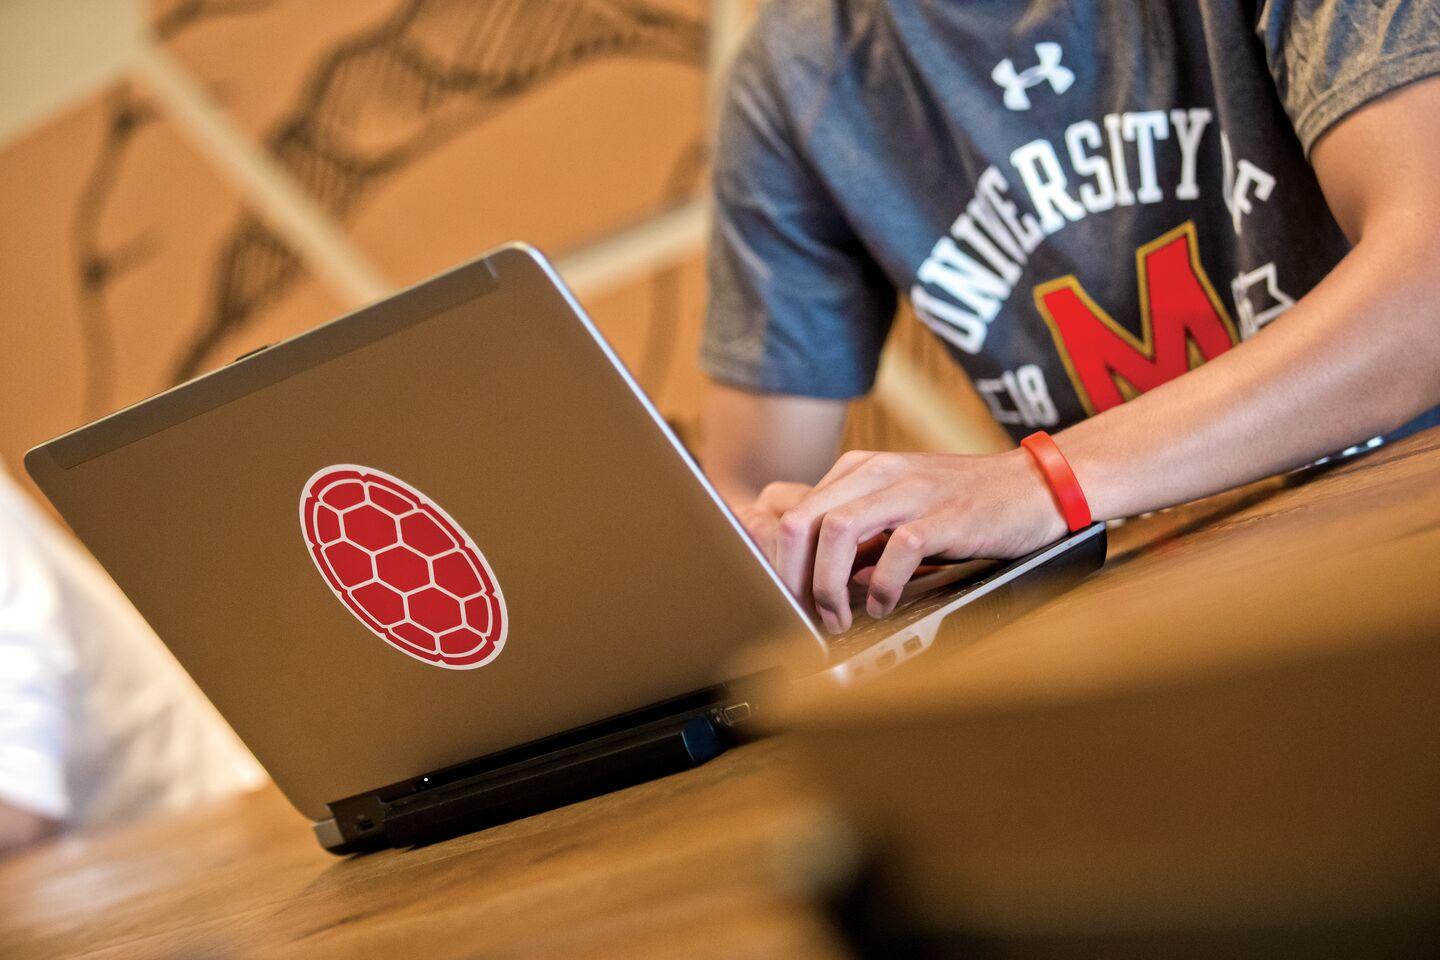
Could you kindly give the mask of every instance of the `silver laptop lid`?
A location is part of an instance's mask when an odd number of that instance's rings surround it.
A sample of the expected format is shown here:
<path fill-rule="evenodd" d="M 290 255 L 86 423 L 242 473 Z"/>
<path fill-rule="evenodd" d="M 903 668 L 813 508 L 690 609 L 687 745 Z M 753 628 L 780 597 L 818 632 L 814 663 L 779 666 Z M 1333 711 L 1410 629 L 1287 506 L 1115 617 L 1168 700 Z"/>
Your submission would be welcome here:
<path fill-rule="evenodd" d="M 824 665 L 825 646 L 541 256 L 514 245 L 34 449 L 26 465 L 42 489 L 301 811 L 320 820 L 326 803 L 730 679 L 737 649 L 772 638 L 752 667 L 780 663 L 804 672 Z"/>

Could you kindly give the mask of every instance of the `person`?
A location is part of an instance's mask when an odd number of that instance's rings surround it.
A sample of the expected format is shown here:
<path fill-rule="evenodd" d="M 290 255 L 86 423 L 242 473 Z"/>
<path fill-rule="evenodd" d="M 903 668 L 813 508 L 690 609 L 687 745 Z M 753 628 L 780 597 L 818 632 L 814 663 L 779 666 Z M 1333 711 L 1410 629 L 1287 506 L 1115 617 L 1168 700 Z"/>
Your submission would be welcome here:
<path fill-rule="evenodd" d="M 0 470 L 0 857 L 62 830 L 112 824 L 257 787 L 265 778 L 258 765 L 100 568 Z"/>
<path fill-rule="evenodd" d="M 702 420 L 701 462 L 794 594 L 811 604 L 831 632 L 851 626 L 850 587 L 862 547 L 881 551 L 859 578 L 867 615 L 886 616 L 923 557 L 1021 556 L 1068 529 L 1055 495 L 1077 485 L 1095 519 L 1119 518 L 1173 505 L 1297 466 L 1370 437 L 1435 422 L 1440 395 L 1440 79 L 1440 4 L 1433 0 L 1242 0 L 959 2 L 948 0 L 787 0 L 768 4 L 736 57 L 723 106 L 714 176 L 716 204 L 702 364 L 712 381 Z M 1073 468 L 1073 484 L 1022 449 L 996 454 L 838 452 L 846 401 L 869 390 L 899 294 L 966 370 L 1000 422 L 1017 438 L 1044 430 Z"/>

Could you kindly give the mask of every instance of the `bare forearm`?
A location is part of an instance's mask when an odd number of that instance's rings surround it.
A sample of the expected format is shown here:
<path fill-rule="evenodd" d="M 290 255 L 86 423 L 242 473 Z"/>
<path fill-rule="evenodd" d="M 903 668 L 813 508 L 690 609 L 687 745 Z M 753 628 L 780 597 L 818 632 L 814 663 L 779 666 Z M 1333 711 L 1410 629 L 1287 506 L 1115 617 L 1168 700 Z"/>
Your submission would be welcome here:
<path fill-rule="evenodd" d="M 1322 284 L 1252 340 L 1187 375 L 1060 434 L 1058 440 L 1073 465 L 1097 517 L 1114 518 L 1171 505 L 1297 466 L 1366 438 L 1389 431 L 1440 402 L 1440 260 L 1417 223 L 1396 222 L 1370 232 Z"/>
<path fill-rule="evenodd" d="M 1246 344 L 1147 394 L 1064 432 L 1060 439 L 1099 516 L 1127 515 L 1203 495 L 1298 465 L 1396 427 L 1440 402 L 1440 254 L 1435 240 L 1440 204 L 1435 158 L 1440 152 L 1440 78 L 1432 78 L 1387 95 L 1337 124 L 1312 150 L 1314 168 L 1336 220 L 1355 245 L 1350 255 L 1294 307 Z"/>
<path fill-rule="evenodd" d="M 1440 213 L 1440 78 L 1431 78 L 1379 99 L 1336 124 L 1312 149 L 1313 168 L 1337 222 L 1354 244 L 1351 254 L 1297 305 L 1250 341 L 1171 382 L 1060 433 L 1059 438 L 1097 517 L 1127 516 L 1219 491 L 1302 463 L 1392 429 L 1440 402 L 1440 252 L 1434 239 Z M 859 544 L 887 529 L 892 532 L 869 580 L 867 608 L 873 617 L 892 611 L 908 578 L 925 557 L 1011 557 L 1021 555 L 1063 534 L 1064 524 L 1032 460 L 1021 451 L 988 456 L 847 453 L 811 491 L 777 517 L 775 560 L 780 577 L 797 597 L 810 597 L 829 630 L 845 630 L 851 621 L 848 589 Z"/>
<path fill-rule="evenodd" d="M 1433 305 L 1440 303 L 1440 271 L 1414 233 L 1397 227 L 1377 231 L 1357 245 L 1349 258 L 1303 301 L 1249 342 L 1151 392 L 1062 432 L 1058 438 L 1098 518 L 1117 518 L 1189 500 L 1300 464 L 1400 425 L 1440 401 L 1440 338 L 1432 334 Z M 1021 555 L 1063 534 L 1064 525 L 1030 458 L 1017 452 L 985 456 L 854 453 L 844 456 L 823 480 L 776 519 L 776 570 L 795 596 L 810 600 L 829 631 L 842 631 L 851 625 L 849 584 L 859 545 L 883 530 L 893 531 L 870 577 L 866 607 L 871 616 L 888 616 L 917 565 L 926 557 L 1008 557 Z"/>

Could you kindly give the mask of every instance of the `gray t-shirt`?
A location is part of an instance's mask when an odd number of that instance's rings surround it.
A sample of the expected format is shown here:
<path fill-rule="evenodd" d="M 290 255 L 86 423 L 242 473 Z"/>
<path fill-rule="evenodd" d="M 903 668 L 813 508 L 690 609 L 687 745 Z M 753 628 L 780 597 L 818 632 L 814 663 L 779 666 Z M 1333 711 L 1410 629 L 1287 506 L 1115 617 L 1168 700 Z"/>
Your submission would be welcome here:
<path fill-rule="evenodd" d="M 717 204 L 703 365 L 719 380 L 757 391 L 840 398 L 869 391 L 899 292 L 967 370 L 999 421 L 1016 435 L 1063 426 L 1120 403 L 1212 358 L 1274 320 L 1332 269 L 1349 247 L 1328 208 L 1306 156 L 1318 138 L 1341 117 L 1387 91 L 1440 71 L 1440 0 L 1111 0 L 771 0 L 735 62 L 722 118 L 715 174 Z"/>

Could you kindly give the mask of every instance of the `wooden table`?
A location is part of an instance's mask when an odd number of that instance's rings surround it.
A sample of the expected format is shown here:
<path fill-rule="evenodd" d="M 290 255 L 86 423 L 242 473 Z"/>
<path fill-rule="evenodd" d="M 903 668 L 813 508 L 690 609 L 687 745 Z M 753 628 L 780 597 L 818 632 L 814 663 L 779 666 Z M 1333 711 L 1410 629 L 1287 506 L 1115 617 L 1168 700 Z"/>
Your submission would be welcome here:
<path fill-rule="evenodd" d="M 855 873 L 860 856 L 856 833 L 804 772 L 799 746 L 822 736 L 811 722 L 805 731 L 741 747 L 695 771 L 432 847 L 337 860 L 319 850 L 305 822 L 272 789 L 219 806 L 88 838 L 66 838 L 0 864 L 0 958 L 383 957 L 751 957 L 838 958 L 852 955 L 822 904 Z M 937 660 L 916 683 L 916 703 L 954 700 L 954 691 L 1012 690 L 1017 676 L 1051 693 L 1095 683 L 1097 666 L 1135 679 L 1188 668 L 1233 667 L 1234 657 L 1194 644 L 1168 658 L 1135 658 L 1107 645 L 1082 675 L 1069 677 L 995 655 L 1009 635 L 1020 650 L 1047 642 L 1041 625 L 1092 617 L 1165 580 L 1166 569 L 1242 569 L 1268 527 L 1280 531 L 1311 525 L 1340 537 L 1404 540 L 1440 523 L 1440 435 L 1439 431 L 1403 442 L 1300 486 L 1274 481 L 1124 526 L 1113 532 L 1111 565 L 1070 594 L 964 653 L 976 665 L 974 674 L 958 668 L 964 657 Z M 876 710 L 898 685 L 890 684 L 856 700 L 856 711 Z M 1248 657 L 1276 654 L 1262 644 L 1243 647 Z"/>
<path fill-rule="evenodd" d="M 273 789 L 177 818 L 142 824 L 92 839 L 68 838 L 0 865 L 0 957 L 8 958 L 384 957 L 437 959 L 486 957 L 848 957 L 824 920 L 811 905 L 827 874 L 843 878 L 853 854 L 845 834 L 814 799 L 803 796 L 788 777 L 785 744 L 773 739 L 730 752 L 696 771 L 430 847 L 338 859 L 318 849 L 308 825 Z"/>
<path fill-rule="evenodd" d="M 789 733 L 870 849 L 884 850 L 890 900 L 912 910 L 910 923 L 1005 956 L 1440 956 L 1440 430 L 1302 481 L 1239 493 L 1116 531 L 1116 554 L 1104 571 L 1046 607 L 932 664 L 796 711 Z"/>

